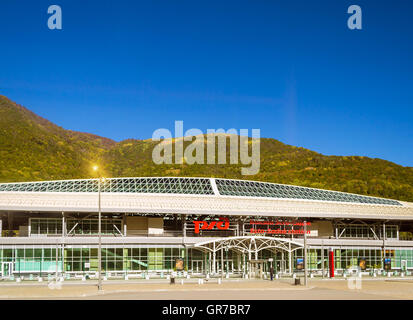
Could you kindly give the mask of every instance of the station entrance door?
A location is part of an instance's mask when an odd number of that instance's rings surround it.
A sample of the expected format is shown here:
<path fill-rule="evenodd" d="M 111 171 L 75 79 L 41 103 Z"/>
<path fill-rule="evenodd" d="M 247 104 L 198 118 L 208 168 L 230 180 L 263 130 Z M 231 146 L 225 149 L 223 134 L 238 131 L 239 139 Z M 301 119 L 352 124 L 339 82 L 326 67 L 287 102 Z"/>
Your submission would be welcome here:
<path fill-rule="evenodd" d="M 258 259 L 256 260 L 250 260 L 249 263 L 249 277 L 252 278 L 259 278 L 259 279 L 263 278 L 264 273 L 267 272 L 267 268 L 268 260 L 264 259 Z"/>
<path fill-rule="evenodd" d="M 10 277 L 13 273 L 13 263 L 11 262 L 3 262 L 2 265 L 1 271 L 2 277 Z"/>
<path fill-rule="evenodd" d="M 203 273 L 203 260 L 192 260 L 192 269 L 191 269 L 193 274 L 199 274 Z"/>

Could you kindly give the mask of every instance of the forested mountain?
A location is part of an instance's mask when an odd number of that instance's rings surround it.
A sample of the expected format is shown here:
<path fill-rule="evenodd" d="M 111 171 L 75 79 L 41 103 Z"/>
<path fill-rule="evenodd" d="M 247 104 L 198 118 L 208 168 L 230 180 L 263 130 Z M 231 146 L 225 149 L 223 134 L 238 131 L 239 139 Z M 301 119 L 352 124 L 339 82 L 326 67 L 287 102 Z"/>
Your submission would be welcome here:
<path fill-rule="evenodd" d="M 261 163 L 260 172 L 253 176 L 241 176 L 242 164 L 234 165 L 155 165 L 152 160 L 152 149 L 157 143 L 150 140 L 137 140 L 131 139 L 119 142 L 94 135 L 66 130 L 33 113 L 27 109 L 12 102 L 4 96 L 0 96 L 0 182 L 29 181 L 95 177 L 90 167 L 97 162 L 102 169 L 102 173 L 107 177 L 138 176 L 191 176 L 237 178 L 283 183 L 370 195 L 409 201 L 413 201 L 413 168 L 401 166 L 388 161 L 359 156 L 326 156 L 310 150 L 284 144 L 274 139 L 261 138 Z"/>
<path fill-rule="evenodd" d="M 4 96 L 0 96 L 0 181 L 55 180 L 53 179 L 87 177 L 90 173 L 90 166 L 98 157 L 116 144 L 112 140 L 85 133 L 81 133 L 63 129 L 45 119 L 38 116 L 27 109 L 14 103 Z"/>

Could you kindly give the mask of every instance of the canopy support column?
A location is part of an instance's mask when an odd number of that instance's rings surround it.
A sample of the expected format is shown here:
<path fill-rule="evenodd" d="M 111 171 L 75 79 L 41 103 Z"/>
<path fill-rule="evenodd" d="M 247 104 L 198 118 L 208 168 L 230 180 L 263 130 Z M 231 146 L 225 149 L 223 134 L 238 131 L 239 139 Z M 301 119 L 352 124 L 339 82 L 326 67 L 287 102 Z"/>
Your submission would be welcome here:
<path fill-rule="evenodd" d="M 225 278 L 224 277 L 224 250 L 225 249 L 221 248 L 221 279 Z"/>
<path fill-rule="evenodd" d="M 288 260 L 289 258 L 289 275 L 292 275 L 292 258 L 291 243 L 289 243 Z"/>
<path fill-rule="evenodd" d="M 212 269 L 212 273 L 215 274 L 216 272 L 216 257 L 215 242 L 213 242 L 213 254 Z"/>

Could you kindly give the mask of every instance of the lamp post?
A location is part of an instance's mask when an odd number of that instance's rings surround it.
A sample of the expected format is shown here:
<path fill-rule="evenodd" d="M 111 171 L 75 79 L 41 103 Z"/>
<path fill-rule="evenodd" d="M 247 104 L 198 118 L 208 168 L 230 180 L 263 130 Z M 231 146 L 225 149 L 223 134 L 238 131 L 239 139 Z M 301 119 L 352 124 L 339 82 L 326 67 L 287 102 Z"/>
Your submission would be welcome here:
<path fill-rule="evenodd" d="M 307 221 L 304 221 L 304 285 L 307 286 L 308 271 L 307 270 Z"/>
<path fill-rule="evenodd" d="M 101 182 L 102 178 L 100 177 L 99 170 L 98 166 L 94 166 L 93 169 L 97 172 L 98 178 L 98 291 L 102 290 L 101 265 Z"/>

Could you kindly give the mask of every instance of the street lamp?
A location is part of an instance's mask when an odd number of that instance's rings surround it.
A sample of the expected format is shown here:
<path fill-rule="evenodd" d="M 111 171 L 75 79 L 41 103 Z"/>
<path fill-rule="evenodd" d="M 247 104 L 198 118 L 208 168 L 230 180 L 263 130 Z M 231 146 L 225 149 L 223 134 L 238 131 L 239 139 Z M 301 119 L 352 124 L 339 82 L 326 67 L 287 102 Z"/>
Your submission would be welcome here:
<path fill-rule="evenodd" d="M 98 177 L 98 291 L 102 290 L 101 266 L 101 182 L 104 178 L 101 177 L 99 172 L 99 168 L 96 164 L 94 167 L 93 165 L 93 170 L 97 173 Z"/>
<path fill-rule="evenodd" d="M 307 262 L 307 221 L 304 221 L 304 285 L 307 286 L 308 277 Z"/>

